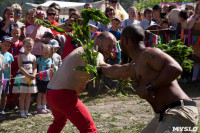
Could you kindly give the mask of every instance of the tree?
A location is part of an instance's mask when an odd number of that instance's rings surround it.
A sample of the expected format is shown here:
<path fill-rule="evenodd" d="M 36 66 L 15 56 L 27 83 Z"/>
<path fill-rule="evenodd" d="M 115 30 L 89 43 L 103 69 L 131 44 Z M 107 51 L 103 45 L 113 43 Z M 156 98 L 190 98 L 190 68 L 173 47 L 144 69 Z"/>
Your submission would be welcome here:
<path fill-rule="evenodd" d="M 135 1 L 133 2 L 133 6 L 135 6 L 139 11 L 143 11 L 144 10 L 148 7 L 154 8 L 153 7 L 154 5 L 161 4 L 161 0 L 138 0 L 139 1 Z M 192 0 L 162 0 L 164 2 L 194 2 L 194 0 L 190 1 Z"/>

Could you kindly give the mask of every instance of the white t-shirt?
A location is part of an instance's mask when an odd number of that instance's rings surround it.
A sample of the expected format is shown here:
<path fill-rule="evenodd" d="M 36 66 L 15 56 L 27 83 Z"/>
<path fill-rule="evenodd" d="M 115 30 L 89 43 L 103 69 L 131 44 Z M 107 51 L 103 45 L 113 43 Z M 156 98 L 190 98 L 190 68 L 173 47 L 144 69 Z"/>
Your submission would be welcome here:
<path fill-rule="evenodd" d="M 135 20 L 131 21 L 133 20 L 127 19 L 123 21 L 121 25 L 122 28 L 124 28 L 132 24 L 137 25 L 141 24 L 140 23 L 139 21 Z"/>

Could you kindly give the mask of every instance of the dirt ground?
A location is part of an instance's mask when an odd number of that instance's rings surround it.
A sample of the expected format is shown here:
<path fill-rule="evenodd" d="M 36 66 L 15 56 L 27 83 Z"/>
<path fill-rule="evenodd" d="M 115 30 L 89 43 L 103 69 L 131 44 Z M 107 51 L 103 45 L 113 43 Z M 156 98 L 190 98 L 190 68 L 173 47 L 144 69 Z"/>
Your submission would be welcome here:
<path fill-rule="evenodd" d="M 92 97 L 82 96 L 80 98 L 87 107 L 91 114 L 98 129 L 98 132 L 103 133 L 139 133 L 149 121 L 153 118 L 154 114 L 152 109 L 148 103 L 144 100 L 133 94 L 126 96 L 120 94 L 116 96 L 112 96 L 104 94 L 100 96 L 91 98 Z M 28 133 L 28 132 L 33 133 L 40 133 L 46 132 L 49 126 L 53 122 L 53 118 L 51 114 L 47 114 L 39 115 L 34 110 L 34 106 L 31 112 L 34 116 L 24 119 L 18 117 L 19 111 L 15 112 L 9 112 L 8 115 L 7 120 L 3 121 L 0 125 L 0 132 L 5 133 L 19 132 Z M 198 110 L 200 111 L 200 88 L 193 90 L 187 89 L 186 92 L 197 104 Z M 69 121 L 63 129 L 63 133 L 78 133 L 78 131 Z M 200 124 L 197 126 L 200 127 Z M 200 132 L 200 128 L 199 130 L 198 132 Z"/>

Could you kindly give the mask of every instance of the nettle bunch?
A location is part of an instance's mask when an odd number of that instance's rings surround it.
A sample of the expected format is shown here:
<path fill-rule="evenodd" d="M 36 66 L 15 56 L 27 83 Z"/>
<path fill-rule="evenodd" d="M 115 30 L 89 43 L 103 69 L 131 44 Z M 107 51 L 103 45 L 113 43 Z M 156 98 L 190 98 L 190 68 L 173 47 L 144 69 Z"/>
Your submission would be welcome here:
<path fill-rule="evenodd" d="M 101 78 L 100 75 L 99 76 L 95 67 L 99 65 L 97 61 L 98 51 L 95 51 L 94 48 L 94 42 L 91 38 L 89 22 L 90 20 L 97 21 L 106 25 L 107 25 L 110 23 L 110 19 L 105 16 L 104 13 L 99 10 L 91 9 L 83 9 L 83 11 L 81 13 L 82 19 L 80 20 L 76 19 L 71 27 L 66 26 L 72 30 L 73 31 L 73 35 L 72 33 L 68 33 L 63 29 L 56 27 L 52 25 L 47 21 L 42 21 L 38 19 L 35 19 L 35 23 L 36 22 L 44 26 L 45 27 L 52 29 L 58 32 L 66 34 L 71 37 L 74 42 L 75 40 L 75 43 L 80 44 L 83 48 L 85 53 L 83 54 L 79 54 L 80 57 L 84 59 L 87 64 L 87 66 L 79 66 L 73 69 L 86 72 L 92 75 L 94 79 L 95 78 L 99 79 Z"/>

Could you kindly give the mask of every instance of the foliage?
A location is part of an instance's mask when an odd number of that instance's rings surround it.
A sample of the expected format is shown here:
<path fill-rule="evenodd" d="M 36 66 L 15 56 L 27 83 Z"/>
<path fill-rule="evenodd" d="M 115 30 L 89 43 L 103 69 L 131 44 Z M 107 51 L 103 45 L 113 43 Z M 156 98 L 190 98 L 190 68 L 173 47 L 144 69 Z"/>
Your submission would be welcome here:
<path fill-rule="evenodd" d="M 170 55 L 171 56 L 180 64 L 184 71 L 186 71 L 190 72 L 192 68 L 193 64 L 193 60 L 192 62 L 189 58 L 188 60 L 188 56 L 192 54 L 193 52 L 192 48 L 185 45 L 184 44 L 181 39 L 177 40 L 171 40 L 166 44 L 153 45 L 154 46 L 160 49 L 164 52 Z"/>
<path fill-rule="evenodd" d="M 50 22 L 46 21 L 42 21 L 38 19 L 35 19 L 35 23 L 36 22 L 46 27 L 54 30 L 58 32 L 66 34 L 72 38 L 77 44 L 81 44 L 85 52 L 84 54 L 79 54 L 85 61 L 87 64 L 87 66 L 80 66 L 75 68 L 75 70 L 85 71 L 86 72 L 90 74 L 95 78 L 96 78 L 100 79 L 100 75 L 98 75 L 96 68 L 96 66 L 98 66 L 97 58 L 98 54 L 98 52 L 94 50 L 94 42 L 91 38 L 89 22 L 91 20 L 97 21 L 107 25 L 110 23 L 110 19 L 109 19 L 106 17 L 105 17 L 104 13 L 99 10 L 91 9 L 83 9 L 82 14 L 81 12 L 82 19 L 83 17 L 82 21 L 76 20 L 73 23 L 72 27 L 67 27 L 72 29 L 74 33 L 68 33 L 64 30 L 62 29 L 51 25 Z"/>
<path fill-rule="evenodd" d="M 161 1 L 159 0 L 137 0 L 139 1 L 135 1 L 133 2 L 133 6 L 135 6 L 139 11 L 143 11 L 144 10 L 148 7 L 154 8 L 153 7 L 154 5 L 161 4 Z M 194 0 L 163 0 L 163 2 L 194 2 Z"/>

